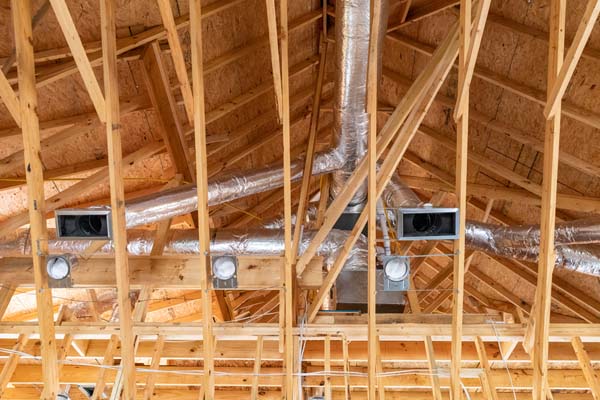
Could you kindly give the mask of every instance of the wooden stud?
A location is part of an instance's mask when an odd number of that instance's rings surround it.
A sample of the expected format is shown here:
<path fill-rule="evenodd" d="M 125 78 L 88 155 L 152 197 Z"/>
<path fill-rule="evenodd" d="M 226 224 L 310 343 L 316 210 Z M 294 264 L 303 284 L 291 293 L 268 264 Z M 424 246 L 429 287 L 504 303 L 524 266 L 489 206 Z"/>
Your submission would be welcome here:
<path fill-rule="evenodd" d="M 275 102 L 278 116 L 278 120 L 283 121 L 283 95 L 282 82 L 281 67 L 278 44 L 278 33 L 276 13 L 275 2 L 274 0 L 265 0 L 266 4 L 269 48 L 270 48 L 272 72 L 274 84 L 273 85 L 275 96 Z"/>
<path fill-rule="evenodd" d="M 73 57 L 75 63 L 81 75 L 84 84 L 89 94 L 101 122 L 106 122 L 105 100 L 89 59 L 87 55 L 80 37 L 65 0 L 50 0 L 54 13 L 64 35 Z"/>
<path fill-rule="evenodd" d="M 16 124 L 20 127 L 21 123 L 21 116 L 20 109 L 19 100 L 17 95 L 12 88 L 4 73 L 0 71 L 0 98 L 13 118 Z"/>
<path fill-rule="evenodd" d="M 342 338 L 342 348 L 343 360 L 344 382 L 344 390 L 345 400 L 350 400 L 350 394 L 351 390 L 349 372 L 350 372 L 349 359 L 348 340 L 345 335 Z"/>
<path fill-rule="evenodd" d="M 108 169 L 111 197 L 111 210 L 113 233 L 113 244 L 115 255 L 115 262 L 120 267 L 116 269 L 117 291 L 117 300 L 119 308 L 119 315 L 122 369 L 123 377 L 124 399 L 131 400 L 135 399 L 135 373 L 134 340 L 132 328 L 133 323 L 129 294 L 129 270 L 127 248 L 123 175 L 123 161 L 120 123 L 119 94 L 117 70 L 115 4 L 114 0 L 102 0 L 101 5 L 101 25 L 105 100 L 106 100 L 105 117 L 108 153 Z"/>
<path fill-rule="evenodd" d="M 327 56 L 327 41 L 321 35 L 320 46 L 320 56 L 319 67 L 315 91 L 312 106 L 309 134 L 305 158 L 299 203 L 296 215 L 296 222 L 294 229 L 292 251 L 294 259 L 297 257 L 299 245 L 302 233 L 303 222 L 305 218 L 309 197 L 309 186 L 312 175 L 312 169 L 313 161 L 316 145 L 316 137 L 318 130 L 318 125 L 320 114 L 320 107 Z"/>
<path fill-rule="evenodd" d="M 4 364 L 0 373 L 0 397 L 3 397 L 7 387 L 14 373 L 20 358 L 20 354 L 14 353 L 9 355 L 8 360 Z M 28 341 L 28 335 L 21 334 L 18 338 L 16 344 L 12 348 L 13 351 L 19 352 L 23 352 L 26 345 Z"/>
<path fill-rule="evenodd" d="M 532 357 L 534 376 L 533 400 L 545 400 L 547 389 L 548 332 L 550 321 L 550 312 L 552 285 L 552 276 L 556 257 L 554 241 L 554 234 L 556 218 L 556 202 L 560 129 L 560 104 L 559 112 L 546 122 L 544 161 L 542 189 L 541 223 L 540 230 L 540 253 L 539 257 L 537 287 L 535 295 L 535 314 L 530 317 L 529 323 L 534 325 L 534 349 Z M 548 88 L 553 87 L 562 65 L 564 52 L 566 0 L 552 0 L 550 8 L 550 29 L 548 75 Z M 549 91 L 549 100 L 551 95 Z"/>
<path fill-rule="evenodd" d="M 17 58 L 20 109 L 26 177 L 28 190 L 28 202 L 32 250 L 33 272 L 36 290 L 36 299 L 42 358 L 42 366 L 44 381 L 44 388 L 41 398 L 54 400 L 59 391 L 59 376 L 56 368 L 57 356 L 52 300 L 52 292 L 48 285 L 48 279 L 46 271 L 47 239 L 47 229 L 45 215 L 45 201 L 43 181 L 43 166 L 40 156 L 40 143 L 39 120 L 37 113 L 37 93 L 35 87 L 35 72 L 31 18 L 31 2 L 14 0 L 11 2 Z"/>
<path fill-rule="evenodd" d="M 205 109 L 203 70 L 202 28 L 201 24 L 202 12 L 200 0 L 192 0 L 190 4 L 190 28 L 192 55 L 192 73 L 194 108 L 194 128 L 196 163 L 196 172 L 198 199 L 198 213 L 199 251 L 201 255 L 199 259 L 201 274 L 202 306 L 202 331 L 204 347 L 204 352 L 203 399 L 210 400 L 214 398 L 214 357 L 212 344 L 216 342 L 213 338 L 212 304 L 209 277 L 210 264 L 209 260 L 210 250 L 210 241 L 207 185 L 208 187 L 207 169 Z"/>
<path fill-rule="evenodd" d="M 295 280 L 294 267 L 296 255 L 292 253 L 293 235 L 291 223 L 292 211 L 291 184 L 291 148 L 289 82 L 289 47 L 288 0 L 280 0 L 281 39 L 280 40 L 281 62 L 282 110 L 283 149 L 284 207 L 284 241 L 285 245 L 284 256 L 284 279 L 282 291 L 284 295 L 279 307 L 285 310 L 284 320 L 285 382 L 285 400 L 292 400 L 294 389 L 293 369 L 294 365 L 293 340 L 294 311 L 294 296 L 293 289 Z"/>
<path fill-rule="evenodd" d="M 381 394 L 384 390 L 380 382 L 377 378 L 377 357 L 379 344 L 377 332 L 376 299 L 377 288 L 376 269 L 376 240 L 377 218 L 377 148 L 377 101 L 379 79 L 378 74 L 378 42 L 380 26 L 382 22 L 382 5 L 380 1 L 371 1 L 371 30 L 369 44 L 367 79 L 367 112 L 369 120 L 369 125 L 367 141 L 368 179 L 367 209 L 368 213 L 368 230 L 367 234 L 368 244 L 368 288 L 367 292 L 368 320 L 368 398 L 374 400 L 377 393 Z M 357 236 L 359 233 L 351 232 Z"/>
<path fill-rule="evenodd" d="M 161 354 L 163 353 L 165 341 L 165 336 L 159 335 L 154 343 L 154 348 L 149 369 L 156 370 L 160 367 Z M 153 396 L 154 388 L 155 388 L 157 373 L 149 373 L 146 379 L 144 390 L 143 399 L 146 400 L 151 400 Z"/>
<path fill-rule="evenodd" d="M 177 26 L 172 12 L 170 0 L 157 0 L 161 17 L 169 45 L 175 71 L 183 99 L 188 122 L 191 124 L 193 123 L 193 97 L 191 85 L 189 80 L 183 52 L 177 30 Z"/>
<path fill-rule="evenodd" d="M 254 362 L 254 367 L 253 372 L 251 394 L 251 400 L 258 400 L 258 388 L 259 376 L 261 367 L 263 347 L 263 336 L 258 336 L 256 342 L 256 350 Z"/>
<path fill-rule="evenodd" d="M 475 337 L 475 344 L 480 361 L 480 365 L 482 369 L 482 385 L 488 399 L 491 400 L 498 400 L 498 396 L 493 382 L 493 378 L 490 367 L 484 343 L 480 337 Z"/>
<path fill-rule="evenodd" d="M 461 0 L 460 5 L 459 67 L 458 87 L 465 86 L 464 93 L 464 108 L 456 120 L 457 128 L 456 169 L 456 181 L 455 188 L 457 206 L 459 210 L 459 220 L 458 239 L 454 240 L 453 274 L 452 331 L 453 329 L 452 352 L 450 379 L 451 388 L 450 397 L 454 400 L 460 400 L 462 391 L 460 378 L 461 366 L 464 294 L 465 254 L 465 243 L 466 207 L 467 197 L 466 193 L 467 181 L 468 139 L 469 103 L 468 60 L 469 55 L 471 32 L 471 0 Z"/>
<path fill-rule="evenodd" d="M 467 102 L 468 98 L 467 92 L 469 90 L 484 31 L 491 2 L 491 0 L 479 0 L 476 11 L 469 42 L 469 47 L 465 56 L 465 69 L 464 76 L 458 87 L 456 105 L 454 109 L 454 117 L 457 121 L 462 115 L 464 108 L 468 106 Z"/>
<path fill-rule="evenodd" d="M 151 103 L 156 112 L 166 146 L 172 162 L 177 172 L 183 175 L 183 180 L 189 183 L 195 182 L 193 163 L 189 153 L 184 131 L 178 117 L 177 106 L 174 98 L 170 89 L 167 72 L 162 61 L 160 48 L 158 42 L 153 42 L 147 46 L 143 54 L 144 70 L 144 79 Z"/>
<path fill-rule="evenodd" d="M 330 371 L 332 371 L 331 364 L 331 336 L 327 335 L 324 342 L 324 366 L 325 374 L 324 381 L 325 379 L 324 386 L 324 396 L 325 400 L 332 400 L 331 376 Z"/>
<path fill-rule="evenodd" d="M 555 116 L 560 109 L 559 104 L 562 100 L 576 67 L 594 27 L 600 11 L 600 1 L 596 0 L 588 0 L 587 6 L 572 43 L 567 53 L 563 63 L 561 58 L 561 65 L 558 69 L 558 73 L 549 88 L 547 103 L 544 112 L 546 119 L 550 119 Z"/>
<path fill-rule="evenodd" d="M 574 350 L 586 380 L 590 388 L 594 400 L 600 400 L 600 379 L 598 375 L 595 371 L 591 362 L 588 354 L 584 347 L 583 343 L 580 337 L 573 337 L 571 341 Z"/>

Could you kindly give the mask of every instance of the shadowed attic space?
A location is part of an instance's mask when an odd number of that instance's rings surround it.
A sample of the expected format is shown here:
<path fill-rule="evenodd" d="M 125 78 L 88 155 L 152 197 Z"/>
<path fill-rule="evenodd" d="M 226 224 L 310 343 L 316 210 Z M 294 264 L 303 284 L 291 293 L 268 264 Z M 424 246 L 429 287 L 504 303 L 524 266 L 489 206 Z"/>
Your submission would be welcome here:
<path fill-rule="evenodd" d="M 600 278 L 600 163 L 600 37 L 598 0 L 293 0 L 25 0 L 0 3 L 0 189 L 0 398 L 14 399 L 101 399 L 241 398 L 408 399 L 600 399 Z M 402 239 L 400 210 L 426 205 L 456 210 L 457 237 Z M 58 209 L 99 210 L 111 209 L 112 240 L 56 239 Z M 72 255 L 68 279 L 48 281 L 47 264 L 66 254 Z M 410 263 L 399 284 L 384 266 L 390 258 Z M 215 264 L 220 257 L 236 274 L 221 280 Z M 378 167 L 368 161 L 377 139 Z"/>

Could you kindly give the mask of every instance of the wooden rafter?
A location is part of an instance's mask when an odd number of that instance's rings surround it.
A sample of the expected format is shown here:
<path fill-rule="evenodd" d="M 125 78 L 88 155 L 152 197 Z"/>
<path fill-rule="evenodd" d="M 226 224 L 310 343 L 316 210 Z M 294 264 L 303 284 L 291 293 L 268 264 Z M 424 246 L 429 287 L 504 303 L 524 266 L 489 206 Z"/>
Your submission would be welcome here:
<path fill-rule="evenodd" d="M 206 131 L 204 89 L 202 34 L 201 20 L 202 16 L 202 9 L 200 0 L 192 0 L 190 4 L 190 29 L 192 56 L 192 70 L 194 117 L 194 137 L 196 160 L 196 172 L 198 204 L 199 251 L 201 255 L 199 262 L 201 277 L 200 287 L 202 291 L 202 331 L 204 355 L 204 372 L 202 384 L 203 399 L 212 400 L 214 396 L 214 378 L 213 343 L 216 343 L 212 331 L 213 327 L 212 314 L 211 294 L 209 280 L 209 264 L 210 244 L 208 202 L 208 196 L 207 189 L 208 185 L 207 168 Z"/>
<path fill-rule="evenodd" d="M 104 120 L 106 127 L 108 154 L 108 171 L 111 197 L 112 239 L 115 255 L 115 262 L 120 267 L 116 269 L 117 291 L 117 298 L 119 310 L 120 335 L 124 398 L 128 400 L 135 398 L 135 373 L 134 340 L 132 326 L 132 313 L 130 299 L 129 269 L 127 247 L 123 174 L 123 161 L 120 123 L 119 94 L 117 68 L 115 4 L 115 0 L 102 0 L 100 9 L 101 17 L 101 24 L 104 83 L 104 91 L 106 103 Z"/>
<path fill-rule="evenodd" d="M 587 6 L 572 43 L 563 62 L 561 61 L 561 65 L 557 73 L 557 77 L 552 81 L 552 85 L 549 84 L 548 98 L 544 113 L 547 119 L 552 119 L 560 109 L 559 104 L 561 102 L 575 69 L 593 29 L 596 21 L 600 12 L 600 1 L 596 0 L 588 0 Z"/>
<path fill-rule="evenodd" d="M 462 342 L 464 295 L 465 257 L 465 232 L 467 204 L 467 197 L 466 193 L 467 185 L 468 138 L 469 124 L 469 72 L 468 67 L 471 44 L 471 14 L 472 0 L 461 0 L 460 5 L 459 65 L 458 72 L 458 84 L 459 92 L 462 91 L 462 109 L 455 113 L 455 119 L 457 127 L 456 166 L 456 182 L 455 186 L 456 204 L 459 210 L 458 233 L 458 238 L 454 241 L 453 252 L 452 328 L 453 332 L 450 380 L 451 388 L 450 397 L 455 400 L 460 399 L 462 390 L 460 373 L 461 369 Z M 478 53 L 475 48 L 474 53 Z"/>
<path fill-rule="evenodd" d="M 12 88 L 4 73 L 0 70 L 0 98 L 19 127 L 21 124 L 21 118 L 19 100 L 17 95 Z"/>
<path fill-rule="evenodd" d="M 295 313 L 294 306 L 294 297 L 295 275 L 294 271 L 295 255 L 292 248 L 293 244 L 292 215 L 291 155 L 290 103 L 289 62 L 288 0 L 280 0 L 280 13 L 281 35 L 280 43 L 281 61 L 282 113 L 283 149 L 283 178 L 284 182 L 283 189 L 284 197 L 283 201 L 284 215 L 284 275 L 280 309 L 285 311 L 280 314 L 280 323 L 283 318 L 284 337 L 280 338 L 280 346 L 283 342 L 285 355 L 285 400 L 292 400 L 294 391 L 294 382 L 293 373 L 295 365 L 293 334 L 294 317 Z"/>
<path fill-rule="evenodd" d="M 157 113 L 158 120 L 160 124 L 163 137 L 171 159 L 176 168 L 177 173 L 182 174 L 185 182 L 191 183 L 195 182 L 195 178 L 193 164 L 191 161 L 184 131 L 178 117 L 177 106 L 169 85 L 168 75 L 162 61 L 160 48 L 158 42 L 153 42 L 147 46 L 143 56 L 144 66 L 144 79 L 149 96 L 152 104 Z M 184 105 L 186 99 L 184 95 Z"/>
<path fill-rule="evenodd" d="M 275 0 L 265 0 L 267 14 L 268 40 L 270 49 L 272 73 L 273 77 L 273 85 L 275 96 L 275 102 L 278 118 L 281 122 L 283 119 L 283 104 L 282 73 L 278 42 L 278 30 L 275 4 Z"/>
<path fill-rule="evenodd" d="M 84 84 L 89 94 L 101 122 L 106 122 L 105 117 L 106 113 L 105 108 L 105 99 L 90 62 L 76 27 L 65 0 L 50 0 L 56 18 L 64 34 L 66 40 L 70 49 L 75 63 L 81 75 Z"/>
<path fill-rule="evenodd" d="M 157 0 L 167 39 L 171 51 L 171 55 L 180 90 L 182 95 L 188 123 L 193 124 L 193 98 L 191 85 L 189 80 L 183 52 L 177 30 L 177 26 L 172 12 L 170 0 Z"/>
<path fill-rule="evenodd" d="M 11 3 L 17 59 L 21 124 L 23 138 L 24 156 L 28 193 L 28 202 L 32 251 L 33 273 L 36 290 L 36 299 L 42 355 L 42 367 L 44 380 L 43 399 L 55 399 L 59 388 L 59 376 L 56 368 L 57 358 L 57 353 L 53 315 L 52 292 L 48 285 L 48 278 L 46 270 L 47 240 L 47 228 L 45 216 L 45 202 L 43 178 L 43 165 L 41 160 L 39 122 L 37 111 L 37 93 L 35 87 L 35 72 L 31 18 L 31 2 L 14 0 Z"/>
<path fill-rule="evenodd" d="M 545 144 L 542 190 L 541 222 L 540 231 L 540 245 L 537 286 L 534 305 L 535 313 L 528 322 L 534 326 L 534 350 L 532 356 L 534 376 L 533 400 L 546 400 L 548 389 L 547 367 L 548 351 L 548 332 L 550 321 L 550 312 L 552 285 L 552 278 L 556 255 L 554 246 L 554 236 L 556 217 L 556 206 L 558 163 L 561 115 L 559 106 L 557 114 L 546 121 Z M 556 81 L 563 62 L 565 35 L 566 0 L 552 0 L 550 7 L 550 28 L 548 74 L 547 73 L 548 88 L 553 87 Z M 551 95 L 548 91 L 548 98 L 551 99 Z"/>

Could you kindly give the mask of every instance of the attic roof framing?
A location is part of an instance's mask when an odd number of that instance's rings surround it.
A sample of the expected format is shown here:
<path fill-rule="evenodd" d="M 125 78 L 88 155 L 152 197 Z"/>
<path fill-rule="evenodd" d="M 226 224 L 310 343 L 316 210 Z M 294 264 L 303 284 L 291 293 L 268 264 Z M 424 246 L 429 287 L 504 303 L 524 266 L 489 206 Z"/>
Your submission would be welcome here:
<path fill-rule="evenodd" d="M 465 391 L 475 399 L 501 400 L 511 398 L 586 400 L 600 396 L 596 366 L 600 361 L 600 303 L 563 277 L 553 275 L 556 261 L 554 233 L 557 221 L 570 221 L 576 212 L 600 213 L 600 197 L 560 192 L 559 163 L 598 179 L 599 166 L 558 146 L 565 116 L 590 129 L 600 129 L 600 113 L 563 98 L 580 58 L 600 60 L 596 50 L 585 48 L 600 11 L 600 0 L 590 0 L 565 58 L 566 0 L 551 0 L 548 40 L 549 61 L 546 93 L 476 64 L 486 24 L 498 24 L 539 39 L 540 31 L 489 12 L 492 1 L 397 0 L 399 19 L 389 25 L 384 39 L 423 57 L 424 67 L 410 79 L 386 66 L 378 81 L 377 26 L 381 3 L 374 3 L 369 57 L 368 92 L 369 133 L 367 154 L 328 206 L 317 186 L 323 187 L 310 174 L 322 131 L 330 130 L 330 81 L 326 63 L 336 38 L 325 31 L 336 15 L 327 1 L 303 14 L 289 1 L 262 0 L 265 34 L 205 62 L 205 20 L 249 0 L 225 0 L 201 6 L 201 0 L 190 0 L 189 14 L 175 18 L 170 0 L 156 0 L 162 25 L 117 39 L 117 1 L 100 0 L 101 41 L 84 43 L 65 0 L 49 0 L 68 47 L 34 52 L 31 1 L 11 1 L 16 53 L 16 71 L 0 72 L 0 99 L 15 127 L 0 129 L 0 139 L 22 136 L 23 149 L 11 151 L 0 160 L 0 174 L 24 176 L 0 184 L 0 191 L 26 186 L 28 209 L 0 221 L 0 237 L 29 223 L 31 254 L 0 258 L 0 309 L 0 349 L 0 393 L 12 398 L 55 400 L 65 385 L 95 385 L 94 399 L 111 387 L 111 398 L 173 398 L 230 399 L 248 395 L 251 399 L 299 398 L 300 390 L 332 399 L 391 399 L 460 398 Z M 376 202 L 393 176 L 407 164 L 416 175 L 399 175 L 424 198 L 441 205 L 450 195 L 461 213 L 457 241 L 396 244 L 402 253 L 415 258 L 410 279 L 412 290 L 404 314 L 376 313 Z M 105 322 L 96 308 L 93 322 L 64 320 L 65 304 L 82 300 L 75 291 L 72 299 L 52 295 L 46 270 L 49 212 L 73 203 L 81 194 L 108 180 L 111 212 L 114 256 L 102 253 L 103 241 L 90 245 L 73 276 L 77 278 L 73 290 L 89 289 L 95 308 L 100 289 L 115 288 L 118 318 Z M 173 218 L 152 227 L 155 243 L 150 256 L 129 256 L 125 208 L 127 171 L 155 156 L 170 159 L 175 177 L 142 190 L 151 194 L 183 184 L 196 184 L 198 214 Z M 272 214 L 270 209 L 282 209 L 283 254 L 279 256 L 239 257 L 235 276 L 247 296 L 214 287 L 211 269 L 211 244 L 215 219 L 232 216 L 223 227 L 243 227 Z M 538 265 L 486 255 L 466 247 L 466 215 L 474 211 L 479 220 L 513 224 L 510 218 L 495 208 L 501 200 L 520 201 L 539 210 L 541 229 Z M 282 166 L 283 188 L 256 196 L 254 203 L 232 201 L 209 206 L 209 180 L 231 171 L 241 160 L 261 164 L 260 150 L 281 146 L 274 163 Z M 544 143 L 474 108 L 469 89 L 479 80 L 542 107 L 546 122 Z M 368 314 L 320 312 L 364 227 L 368 225 Z M 542 184 L 470 147 L 469 137 L 479 123 L 544 155 Z M 268 49 L 269 78 L 225 100 L 213 101 L 206 76 Z M 40 121 L 37 108 L 38 92 L 78 73 L 94 112 Z M 47 170 L 42 158 L 88 129 L 104 127 L 107 157 Z M 363 180 L 367 179 L 369 200 L 326 272 L 319 251 Z M 149 110 L 155 113 L 161 135 L 126 155 L 123 150 L 123 117 Z M 405 35 L 405 31 L 430 17 L 459 15 L 436 48 Z M 119 96 L 119 63 L 140 62 L 148 96 Z M 197 230 L 199 255 L 162 255 L 163 249 L 178 225 Z M 529 301 L 489 275 L 484 262 L 499 265 L 537 291 Z M 419 139 L 455 156 L 454 175 L 408 148 Z M 446 107 L 456 123 L 456 141 L 423 121 L 436 106 Z M 37 316 L 1 320 L 14 298 L 28 294 L 36 297 Z M 320 194 L 319 220 L 312 238 L 299 254 L 310 197 Z M 320 39 L 310 56 L 300 61 L 294 52 L 303 30 L 317 26 Z M 194 302 L 193 311 L 163 322 L 145 320 L 148 310 L 164 312 Z M 515 187 L 470 182 L 469 168 L 474 167 L 506 180 Z M 44 181 L 81 174 L 85 176 L 55 195 L 46 196 Z M 397 86 L 403 94 L 395 106 L 381 105 L 383 81 Z M 272 108 L 235 125 L 236 114 L 263 100 Z M 182 298 L 152 298 L 154 289 L 185 291 Z M 303 181 L 296 184 L 292 161 L 305 156 Z M 456 96 L 443 89 L 449 75 L 457 72 Z M 178 30 L 189 29 L 190 44 L 182 43 Z M 132 289 L 143 288 L 132 310 Z M 102 66 L 103 91 L 93 69 Z M 186 67 L 187 45 L 191 54 L 191 71 Z M 255 134 L 266 126 L 276 128 L 267 134 Z M 306 140 L 295 136 L 308 125 Z M 169 72 L 178 81 L 171 87 Z M 386 120 L 378 130 L 378 118 Z"/>

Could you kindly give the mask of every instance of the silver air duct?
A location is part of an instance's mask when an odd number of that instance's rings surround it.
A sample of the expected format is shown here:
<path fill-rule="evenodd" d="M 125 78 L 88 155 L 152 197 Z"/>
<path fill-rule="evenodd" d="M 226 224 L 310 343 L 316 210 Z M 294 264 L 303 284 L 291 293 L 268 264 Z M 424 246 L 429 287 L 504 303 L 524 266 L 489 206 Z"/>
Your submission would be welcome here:
<path fill-rule="evenodd" d="M 370 36 L 370 12 L 371 0 L 345 0 L 336 2 L 335 32 L 336 36 L 335 51 L 336 82 L 334 96 L 333 116 L 334 120 L 333 129 L 333 134 L 337 150 L 341 159 L 345 160 L 343 166 L 332 174 L 330 196 L 334 199 L 344 187 L 346 182 L 354 171 L 358 163 L 366 153 L 366 147 L 368 131 L 368 117 L 366 107 L 367 75 L 368 59 Z M 378 65 L 381 70 L 382 49 L 387 25 L 387 0 L 380 0 L 382 4 L 382 20 L 380 24 L 378 56 L 379 60 Z M 349 204 L 351 206 L 364 203 L 367 196 L 366 181 L 359 188 Z"/>
<path fill-rule="evenodd" d="M 467 221 L 465 234 L 466 244 L 469 248 L 490 254 L 532 262 L 538 262 L 540 232 L 539 225 L 502 226 L 473 221 Z M 600 243 L 600 218 L 588 219 L 556 224 L 555 238 L 557 258 L 556 267 L 563 268 L 591 275 L 600 276 L 600 247 L 590 243 Z M 385 205 L 390 208 L 409 207 L 417 207 L 422 203 L 412 190 L 400 181 L 397 175 L 393 175 L 382 196 Z M 392 218 L 394 213 L 389 213 Z"/>
<path fill-rule="evenodd" d="M 284 234 L 282 230 L 270 229 L 254 229 L 248 230 L 238 229 L 213 231 L 210 247 L 211 255 L 279 256 L 283 256 L 284 252 Z M 163 255 L 195 255 L 199 254 L 198 234 L 196 230 L 172 230 L 171 238 L 165 245 Z M 150 256 L 154 242 L 155 232 L 150 230 L 129 230 L 127 248 L 129 254 L 133 256 Z M 0 241 L 0 257 L 19 257 L 31 254 L 31 238 L 28 230 L 20 230 L 12 240 Z M 349 231 L 332 230 L 317 252 L 317 256 L 322 256 L 327 267 L 331 266 L 349 235 Z M 49 254 L 80 254 L 96 242 L 89 240 L 55 240 L 55 230 L 49 230 L 48 250 Z M 361 236 L 352 250 L 349 258 L 345 265 L 346 269 L 355 270 L 363 269 L 367 262 L 367 243 L 365 238 Z M 315 231 L 309 231 L 304 234 L 299 247 L 300 255 L 307 248 L 314 235 Z M 113 254 L 112 242 L 108 242 L 94 254 Z"/>

